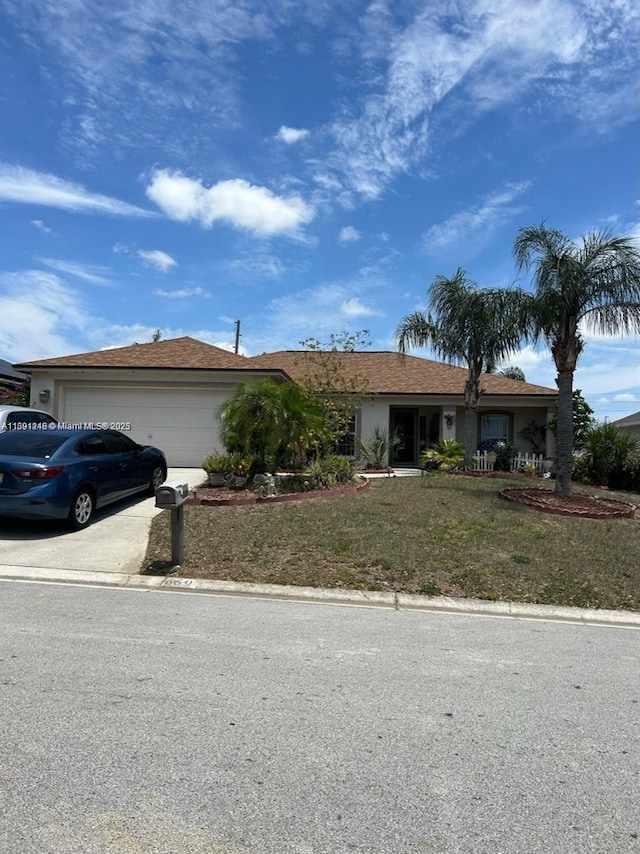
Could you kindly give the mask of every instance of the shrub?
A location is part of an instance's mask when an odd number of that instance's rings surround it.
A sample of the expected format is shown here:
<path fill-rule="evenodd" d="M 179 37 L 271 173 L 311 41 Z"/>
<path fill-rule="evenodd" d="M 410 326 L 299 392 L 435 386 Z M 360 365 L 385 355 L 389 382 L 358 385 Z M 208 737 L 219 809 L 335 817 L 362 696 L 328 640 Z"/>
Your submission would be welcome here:
<path fill-rule="evenodd" d="M 452 439 L 444 439 L 433 444 L 430 449 L 423 452 L 420 457 L 420 466 L 426 469 L 435 466 L 442 471 L 452 471 L 460 467 L 464 460 L 465 454 L 465 450 L 464 445 Z"/>
<path fill-rule="evenodd" d="M 572 472 L 572 479 L 579 482 L 587 483 L 591 483 L 592 478 L 589 459 L 584 453 L 579 453 L 573 455 Z"/>
<path fill-rule="evenodd" d="M 370 436 L 368 442 L 358 441 L 358 447 L 359 455 L 364 459 L 368 467 L 376 469 L 380 469 L 389 464 L 389 459 L 393 452 L 398 446 L 400 442 L 400 438 L 396 432 L 393 432 L 390 437 L 386 431 L 376 427 Z"/>
<path fill-rule="evenodd" d="M 609 473 L 609 484 L 610 488 L 633 492 L 640 492 L 640 454 L 635 454 L 624 463 L 614 466 Z"/>
<path fill-rule="evenodd" d="M 494 466 L 494 471 L 511 471 L 512 464 L 518 452 L 517 448 L 513 443 L 497 442 L 492 450 L 496 453 L 496 460 Z"/>
<path fill-rule="evenodd" d="M 323 458 L 315 458 L 305 469 L 303 475 L 312 489 L 324 489 L 331 488 L 337 485 L 352 482 L 356 475 L 356 469 L 354 463 L 344 457 L 330 454 Z"/>
<path fill-rule="evenodd" d="M 202 463 L 202 467 L 207 473 L 226 474 L 231 473 L 231 457 L 227 454 L 222 454 L 216 451 L 206 457 Z"/>
<path fill-rule="evenodd" d="M 638 439 L 622 430 L 614 424 L 604 423 L 587 430 L 584 442 L 584 448 L 585 454 L 588 459 L 591 479 L 596 483 L 603 485 L 609 485 L 609 478 L 612 471 L 625 467 L 633 460 L 640 450 L 640 444 Z"/>

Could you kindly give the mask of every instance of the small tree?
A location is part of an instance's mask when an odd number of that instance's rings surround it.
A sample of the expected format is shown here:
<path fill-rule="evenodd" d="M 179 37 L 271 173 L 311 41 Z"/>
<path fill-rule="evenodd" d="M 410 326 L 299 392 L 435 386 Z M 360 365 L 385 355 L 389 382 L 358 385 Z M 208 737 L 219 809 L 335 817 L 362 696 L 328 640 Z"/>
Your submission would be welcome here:
<path fill-rule="evenodd" d="M 298 382 L 307 392 L 320 400 L 326 413 L 328 425 L 327 443 L 334 446 L 348 432 L 356 412 L 368 397 L 369 385 L 365 377 L 354 373 L 348 367 L 348 354 L 370 346 L 369 331 L 365 329 L 351 334 L 345 331 L 331 335 L 328 342 L 322 342 L 312 337 L 299 342 L 305 351 L 297 361 L 303 372 Z"/>
<path fill-rule="evenodd" d="M 586 434 L 595 424 L 594 410 L 583 397 L 581 388 L 573 391 L 573 446 L 574 450 L 582 450 L 584 446 Z M 546 427 L 555 434 L 557 429 L 557 415 L 548 420 Z"/>

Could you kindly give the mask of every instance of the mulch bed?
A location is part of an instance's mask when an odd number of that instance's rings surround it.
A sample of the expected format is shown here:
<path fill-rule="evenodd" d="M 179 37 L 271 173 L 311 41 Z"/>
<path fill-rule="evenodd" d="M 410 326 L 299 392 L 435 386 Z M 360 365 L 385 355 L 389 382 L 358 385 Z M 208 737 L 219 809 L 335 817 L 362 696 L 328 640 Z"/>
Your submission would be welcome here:
<path fill-rule="evenodd" d="M 222 487 L 198 487 L 185 503 L 189 505 L 204 506 L 239 506 L 292 501 L 301 501 L 320 498 L 328 498 L 343 494 L 352 494 L 370 486 L 370 481 L 364 479 L 361 483 L 322 490 L 310 490 L 305 492 L 283 493 L 272 496 L 263 496 L 248 490 L 240 491 Z"/>
<path fill-rule="evenodd" d="M 636 508 L 633 504 L 613 499 L 604 498 L 578 493 L 574 493 L 570 496 L 563 497 L 548 489 L 532 487 L 509 487 L 500 491 L 499 495 L 504 499 L 528 506 L 549 514 L 599 519 L 629 518 L 635 516 Z"/>

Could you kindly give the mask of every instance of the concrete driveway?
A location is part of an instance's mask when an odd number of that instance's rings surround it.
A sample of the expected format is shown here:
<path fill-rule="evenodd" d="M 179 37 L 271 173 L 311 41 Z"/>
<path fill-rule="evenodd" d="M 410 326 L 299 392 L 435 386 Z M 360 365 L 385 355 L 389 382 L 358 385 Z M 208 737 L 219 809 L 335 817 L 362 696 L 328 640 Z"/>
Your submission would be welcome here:
<path fill-rule="evenodd" d="M 136 497 L 110 506 L 97 512 L 94 521 L 87 529 L 76 532 L 67 532 L 57 523 L 42 522 L 34 523 L 0 518 L 0 574 L 9 574 L 12 567 L 35 571 L 42 569 L 93 571 L 130 574 L 137 573 L 145 553 L 151 520 L 160 511 L 155 509 L 155 498 Z M 192 488 L 205 481 L 206 475 L 202 469 L 169 468 L 167 480 L 187 481 Z"/>

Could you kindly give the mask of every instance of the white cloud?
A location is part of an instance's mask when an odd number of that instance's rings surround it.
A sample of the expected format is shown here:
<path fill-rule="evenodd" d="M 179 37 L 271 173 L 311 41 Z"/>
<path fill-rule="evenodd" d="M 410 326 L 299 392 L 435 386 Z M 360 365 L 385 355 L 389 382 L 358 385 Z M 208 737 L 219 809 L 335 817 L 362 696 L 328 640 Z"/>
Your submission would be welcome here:
<path fill-rule="evenodd" d="M 97 265 L 82 264 L 77 262 L 72 262 L 48 258 L 37 258 L 38 261 L 59 272 L 74 276 L 74 277 L 91 284 L 102 285 L 113 285 L 113 282 L 108 278 L 109 268 Z"/>
<path fill-rule="evenodd" d="M 42 220 L 31 220 L 29 223 L 41 231 L 46 234 L 52 234 L 53 230 L 45 225 Z"/>
<path fill-rule="evenodd" d="M 274 281 L 281 278 L 285 271 L 285 266 L 278 258 L 267 254 L 247 254 L 240 258 L 232 259 L 222 265 L 225 275 L 229 276 L 238 281 L 249 284 L 254 284 L 262 280 Z"/>
<path fill-rule="evenodd" d="M 159 271 L 165 273 L 173 267 L 177 266 L 177 263 L 173 257 L 166 253 L 160 250 L 139 250 L 137 254 L 141 257 L 146 264 L 153 267 Z"/>
<path fill-rule="evenodd" d="M 0 314 L 4 320 L 0 327 L 0 352 L 12 361 L 16 362 L 49 357 L 78 351 L 72 342 L 91 328 L 92 320 L 85 309 L 83 297 L 72 288 L 66 285 L 56 274 L 37 270 L 29 270 L 17 273 L 0 273 L 0 283 L 3 287 L 3 293 L 0 297 Z"/>
<path fill-rule="evenodd" d="M 614 395 L 613 400 L 623 402 L 631 402 L 635 401 L 639 399 L 637 395 L 632 393 L 623 393 Z"/>
<path fill-rule="evenodd" d="M 330 282 L 288 293 L 271 300 L 259 314 L 244 317 L 251 352 L 259 352 L 296 347 L 301 340 L 311 337 L 327 341 L 330 335 L 341 331 L 342 323 L 352 332 L 362 327 L 362 317 L 385 316 L 369 306 L 379 295 L 383 297 L 389 293 L 390 279 L 388 269 L 393 263 L 393 258 L 385 258 L 360 268 L 351 278 Z M 393 326 L 397 322 L 394 309 Z"/>
<path fill-rule="evenodd" d="M 168 290 L 157 289 L 153 291 L 153 294 L 160 297 L 174 299 L 183 299 L 191 297 L 197 297 L 210 298 L 210 293 L 199 286 L 192 288 L 184 288 L 167 291 Z"/>
<path fill-rule="evenodd" d="M 116 254 L 129 254 L 129 248 L 124 244 L 120 242 L 116 242 L 112 247 L 112 251 Z"/>
<path fill-rule="evenodd" d="M 264 187 L 252 185 L 241 179 L 222 180 L 208 188 L 200 181 L 192 179 L 178 171 L 156 170 L 153 175 L 145 193 L 172 219 L 185 222 L 195 220 L 208 229 L 216 222 L 221 221 L 259 236 L 267 237 L 282 234 L 295 235 L 300 227 L 310 222 L 315 216 L 315 210 L 298 196 L 279 196 Z"/>
<path fill-rule="evenodd" d="M 592 2 L 580 4 L 566 0 L 486 0 L 440 6 L 434 3 L 413 4 L 414 13 L 398 14 L 393 4 L 380 0 L 369 5 L 362 19 L 360 46 L 363 55 L 362 78 L 369 91 L 349 114 L 348 108 L 329 126 L 337 145 L 328 165 L 344 176 L 351 187 L 366 198 L 376 199 L 392 180 L 414 168 L 428 154 L 434 122 L 438 123 L 437 133 L 459 133 L 481 115 L 529 96 L 529 104 L 549 117 L 577 116 L 581 124 L 600 133 L 616 124 L 632 121 L 637 112 L 636 82 L 637 44 L 637 11 L 631 0 L 621 0 L 609 6 Z"/>
<path fill-rule="evenodd" d="M 355 242 L 359 241 L 361 237 L 360 232 L 352 226 L 344 226 L 340 231 L 338 237 L 338 241 L 342 243 Z"/>
<path fill-rule="evenodd" d="M 381 316 L 381 313 L 365 305 L 359 300 L 356 298 L 352 298 L 345 301 L 340 305 L 340 310 L 342 314 L 348 317 L 373 316 Z"/>
<path fill-rule="evenodd" d="M 233 0 L 190 0 L 186 9 L 172 0 L 121 0 L 116 4 L 86 4 L 73 0 L 57 0 L 52 4 L 35 0 L 5 0 L 3 9 L 18 29 L 19 36 L 41 55 L 49 55 L 55 68 L 55 98 L 70 105 L 63 129 L 63 143 L 91 159 L 103 150 L 111 155 L 132 144 L 156 148 L 210 151 L 212 131 L 236 123 L 241 114 L 240 93 L 241 85 L 237 57 L 247 41 L 253 49 L 273 37 L 286 16 L 286 0 L 277 0 L 267 8 Z M 314 2 L 308 12 L 299 9 L 297 16 L 300 23 L 316 14 Z"/>
<path fill-rule="evenodd" d="M 285 126 L 281 126 L 276 135 L 276 138 L 289 145 L 294 144 L 304 139 L 309 135 L 309 131 L 306 129 L 297 129 Z"/>
<path fill-rule="evenodd" d="M 0 329 L 0 353 L 12 362 L 21 362 L 130 345 L 135 341 L 142 342 L 150 341 L 156 328 L 142 323 L 118 324 L 112 323 L 99 316 L 89 314 L 83 295 L 65 282 L 54 273 L 37 270 L 28 270 L 15 273 L 0 272 L 0 315 L 3 319 Z M 233 351 L 229 330 L 169 328 L 162 329 L 164 339 L 187 335 Z"/>
<path fill-rule="evenodd" d="M 23 204 L 32 204 L 61 209 L 77 213 L 102 214 L 113 216 L 138 217 L 153 217 L 157 214 L 104 195 L 92 193 L 82 186 L 66 181 L 48 173 L 39 172 L 10 164 L 0 163 L 0 200 Z"/>
<path fill-rule="evenodd" d="M 331 191 L 340 191 L 344 189 L 343 184 L 334 177 L 324 173 L 318 173 L 313 176 L 313 181 L 324 189 Z"/>
<path fill-rule="evenodd" d="M 480 204 L 459 212 L 440 223 L 430 227 L 423 238 L 427 251 L 440 250 L 461 243 L 468 243 L 470 238 L 477 235 L 486 240 L 495 229 L 512 217 L 524 209 L 520 206 L 511 206 L 513 202 L 531 186 L 530 182 L 510 183 L 501 190 L 489 194 Z"/>

